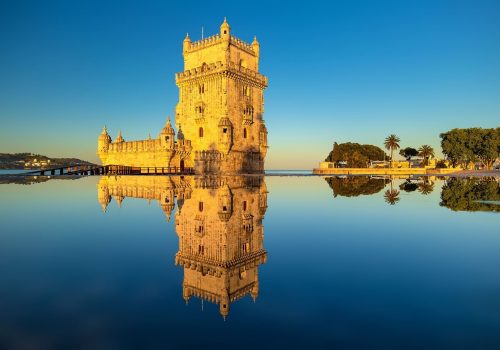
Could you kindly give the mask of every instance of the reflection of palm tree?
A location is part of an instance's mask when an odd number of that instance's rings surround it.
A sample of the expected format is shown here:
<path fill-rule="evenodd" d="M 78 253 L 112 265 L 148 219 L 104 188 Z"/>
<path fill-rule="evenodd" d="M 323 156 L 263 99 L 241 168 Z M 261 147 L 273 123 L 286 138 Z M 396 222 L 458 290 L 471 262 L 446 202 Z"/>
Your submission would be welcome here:
<path fill-rule="evenodd" d="M 395 205 L 399 200 L 399 196 L 400 192 L 397 190 L 393 189 L 393 181 L 391 177 L 390 184 L 390 189 L 385 191 L 384 197 L 386 202 L 391 205 Z"/>
<path fill-rule="evenodd" d="M 391 154 L 391 163 L 393 159 L 393 152 L 395 149 L 399 149 L 400 147 L 399 143 L 400 141 L 399 137 L 393 134 L 392 134 L 385 138 L 385 140 L 384 145 L 387 150 L 390 150 Z"/>
<path fill-rule="evenodd" d="M 384 195 L 385 200 L 388 204 L 393 205 L 395 205 L 399 200 L 399 196 L 400 192 L 398 190 L 390 189 L 392 190 L 387 190 Z"/>
<path fill-rule="evenodd" d="M 427 195 L 433 192 L 434 188 L 434 183 L 427 180 L 424 181 L 418 184 L 418 191 L 423 195 Z"/>

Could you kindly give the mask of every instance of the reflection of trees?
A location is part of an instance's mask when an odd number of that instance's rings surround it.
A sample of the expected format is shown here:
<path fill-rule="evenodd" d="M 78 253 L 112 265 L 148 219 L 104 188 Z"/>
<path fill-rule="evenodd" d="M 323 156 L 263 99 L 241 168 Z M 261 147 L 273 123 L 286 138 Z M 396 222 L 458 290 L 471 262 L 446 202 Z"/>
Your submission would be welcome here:
<path fill-rule="evenodd" d="M 357 176 L 353 177 L 330 177 L 325 179 L 328 184 L 333 191 L 334 197 L 341 196 L 350 197 L 362 195 L 369 195 L 377 193 L 381 191 L 384 187 L 388 180 L 386 179 L 375 178 L 371 178 L 366 176 Z"/>
<path fill-rule="evenodd" d="M 419 186 L 418 184 L 411 181 L 411 179 L 407 179 L 406 181 L 399 186 L 400 190 L 407 192 L 412 192 L 417 190 Z"/>
<path fill-rule="evenodd" d="M 394 205 L 400 200 L 399 197 L 400 192 L 398 190 L 392 189 L 386 190 L 384 197 L 386 202 L 391 205 Z"/>
<path fill-rule="evenodd" d="M 426 177 L 425 177 L 422 182 L 418 183 L 418 191 L 423 195 L 427 195 L 433 192 L 434 188 L 434 183 L 431 181 Z"/>
<path fill-rule="evenodd" d="M 433 191 L 434 187 L 434 183 L 427 177 L 422 177 L 417 180 L 419 181 L 414 181 L 413 182 L 411 178 L 409 178 L 403 183 L 399 186 L 399 189 L 406 192 L 413 192 L 417 190 L 423 195 L 427 195 L 431 193 Z"/>
<path fill-rule="evenodd" d="M 500 188 L 498 182 L 493 178 L 473 178 L 469 179 L 449 178 L 446 182 L 442 189 L 440 205 L 455 211 L 491 211 L 496 212 L 500 211 L 500 205 L 497 203 L 489 203 L 485 201 L 500 201 Z"/>
<path fill-rule="evenodd" d="M 386 202 L 391 205 L 395 205 L 399 200 L 399 196 L 400 192 L 397 190 L 393 189 L 393 180 L 391 177 L 390 182 L 390 189 L 386 190 L 385 194 L 384 192 L 384 197 Z"/>

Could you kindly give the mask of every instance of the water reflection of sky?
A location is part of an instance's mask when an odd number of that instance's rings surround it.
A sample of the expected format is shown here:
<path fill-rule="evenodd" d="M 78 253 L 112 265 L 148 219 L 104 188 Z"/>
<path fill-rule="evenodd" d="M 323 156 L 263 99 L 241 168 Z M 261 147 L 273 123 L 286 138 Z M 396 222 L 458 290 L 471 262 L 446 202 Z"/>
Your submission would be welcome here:
<path fill-rule="evenodd" d="M 497 213 L 454 211 L 439 205 L 443 182 L 438 180 L 431 194 L 400 191 L 397 205 L 388 205 L 384 199 L 384 190 L 374 194 L 354 197 L 333 196 L 333 191 L 322 177 L 267 177 L 267 210 L 263 219 L 264 235 L 263 245 L 268 255 L 268 262 L 259 266 L 259 295 L 255 303 L 247 296 L 233 303 L 228 318 L 223 322 L 216 304 L 192 298 L 187 306 L 182 298 L 183 269 L 173 263 L 180 244 L 173 219 L 169 224 L 158 202 L 126 197 L 120 209 L 112 199 L 105 214 L 97 200 L 97 177 L 74 180 L 55 180 L 33 185 L 0 185 L 0 213 L 2 228 L 0 235 L 0 341 L 5 347 L 72 348 L 78 343 L 83 348 L 130 348 L 159 346 L 176 348 L 215 344 L 243 348 L 281 346 L 332 348 L 456 348 L 493 349 L 499 346 L 498 330 L 500 326 L 500 278 L 497 271 L 500 261 L 499 217 Z M 398 189 L 403 180 L 396 180 L 393 187 Z"/>

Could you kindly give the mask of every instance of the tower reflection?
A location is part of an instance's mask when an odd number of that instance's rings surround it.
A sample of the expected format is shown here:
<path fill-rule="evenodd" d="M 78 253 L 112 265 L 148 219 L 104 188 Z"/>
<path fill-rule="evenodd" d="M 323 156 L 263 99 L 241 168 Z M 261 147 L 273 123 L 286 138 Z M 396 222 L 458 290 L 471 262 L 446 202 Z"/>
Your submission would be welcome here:
<path fill-rule="evenodd" d="M 225 319 L 229 312 L 230 304 L 249 294 L 254 300 L 258 297 L 259 289 L 258 266 L 266 262 L 267 254 L 263 246 L 264 235 L 262 222 L 267 208 L 267 190 L 263 176 L 196 177 L 122 176 L 115 177 L 102 177 L 98 184 L 98 199 L 104 212 L 113 197 L 119 206 L 126 197 L 140 198 L 157 200 L 169 221 L 177 203 L 177 210 L 175 214 L 175 229 L 179 239 L 179 248 L 175 258 L 175 264 L 184 268 L 183 297 L 187 303 L 192 296 L 217 304 L 221 314 Z"/>

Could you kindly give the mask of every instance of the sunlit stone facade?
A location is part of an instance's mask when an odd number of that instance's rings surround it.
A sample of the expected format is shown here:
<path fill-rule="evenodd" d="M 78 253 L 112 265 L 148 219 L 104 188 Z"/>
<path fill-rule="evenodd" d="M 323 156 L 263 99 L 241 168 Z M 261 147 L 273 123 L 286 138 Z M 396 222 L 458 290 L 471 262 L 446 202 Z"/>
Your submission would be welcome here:
<path fill-rule="evenodd" d="M 175 123 L 179 132 L 176 140 L 173 131 L 169 134 L 161 133 L 156 140 L 125 142 L 120 135 L 113 143 L 105 129 L 101 135 L 98 144 L 98 153 L 104 165 L 120 165 L 150 167 L 193 167 L 196 173 L 224 174 L 237 173 L 261 173 L 264 169 L 264 161 L 267 151 L 267 130 L 263 119 L 264 105 L 263 91 L 267 86 L 267 78 L 259 73 L 260 46 L 256 37 L 250 45 L 231 35 L 230 25 L 224 20 L 219 34 L 193 42 L 186 36 L 183 43 L 184 71 L 176 75 L 176 83 L 179 89 L 179 101 L 176 107 Z"/>
<path fill-rule="evenodd" d="M 175 229 L 179 239 L 179 248 L 175 258 L 175 264 L 184 268 L 183 297 L 187 303 L 193 297 L 217 304 L 221 314 L 224 318 L 228 315 L 231 303 L 241 298 L 249 295 L 255 300 L 259 293 L 259 283 L 258 266 L 266 261 L 267 254 L 263 246 L 264 235 L 262 222 L 267 208 L 267 190 L 263 177 L 247 177 L 235 176 L 221 177 L 111 176 L 102 177 L 98 185 L 98 199 L 104 212 L 112 198 L 121 206 L 126 197 L 141 198 L 158 201 L 169 222 L 177 201 L 177 210 L 175 214 Z"/>

